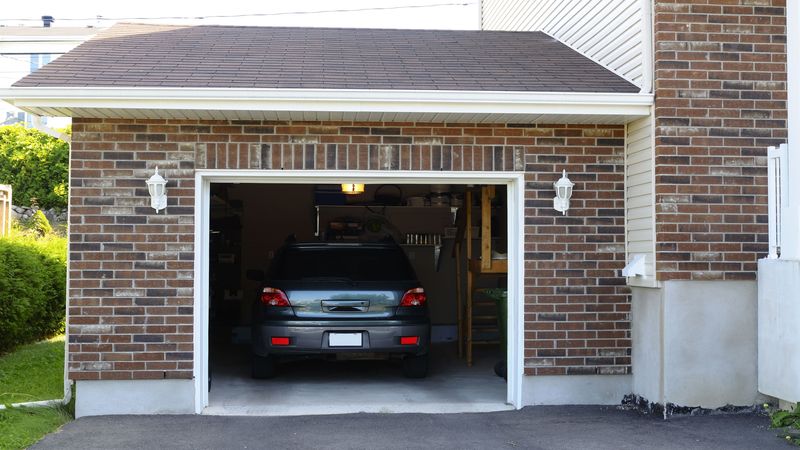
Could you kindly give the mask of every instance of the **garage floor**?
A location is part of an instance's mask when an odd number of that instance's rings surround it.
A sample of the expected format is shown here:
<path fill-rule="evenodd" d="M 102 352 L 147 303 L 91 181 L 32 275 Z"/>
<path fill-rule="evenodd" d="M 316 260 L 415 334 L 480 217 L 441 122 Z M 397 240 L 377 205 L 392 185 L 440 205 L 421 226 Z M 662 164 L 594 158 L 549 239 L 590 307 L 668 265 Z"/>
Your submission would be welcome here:
<path fill-rule="evenodd" d="M 506 403 L 506 382 L 494 374 L 493 367 L 497 360 L 496 351 L 485 349 L 477 354 L 472 369 L 457 358 L 455 344 L 437 344 L 432 347 L 432 370 L 426 379 L 408 379 L 403 377 L 398 361 L 345 361 L 337 362 L 316 360 L 298 361 L 283 365 L 278 376 L 270 380 L 255 380 L 249 377 L 249 366 L 246 348 L 240 347 L 212 353 L 212 381 L 208 407 L 202 413 L 212 415 L 251 415 L 278 416 L 367 412 L 397 413 L 402 412 L 436 413 L 500 411 L 514 409 Z"/>

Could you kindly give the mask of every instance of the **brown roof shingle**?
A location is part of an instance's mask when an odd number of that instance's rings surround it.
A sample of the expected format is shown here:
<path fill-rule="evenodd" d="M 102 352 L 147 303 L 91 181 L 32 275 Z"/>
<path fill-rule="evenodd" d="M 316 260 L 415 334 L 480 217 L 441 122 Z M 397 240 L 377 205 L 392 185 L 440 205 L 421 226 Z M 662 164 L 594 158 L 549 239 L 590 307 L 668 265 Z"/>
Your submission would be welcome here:
<path fill-rule="evenodd" d="M 481 91 L 602 92 L 635 93 L 639 88 L 547 35 L 539 32 L 460 31 L 212 26 L 181 26 L 117 24 L 12 85 L 16 87 L 180 87 L 448 90 Z"/>

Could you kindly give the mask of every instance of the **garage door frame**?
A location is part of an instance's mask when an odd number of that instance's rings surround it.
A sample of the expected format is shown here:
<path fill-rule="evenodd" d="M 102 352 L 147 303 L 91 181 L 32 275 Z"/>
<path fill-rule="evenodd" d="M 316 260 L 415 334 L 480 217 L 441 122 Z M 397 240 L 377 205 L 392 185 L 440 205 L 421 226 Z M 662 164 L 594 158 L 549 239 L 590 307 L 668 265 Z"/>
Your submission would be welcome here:
<path fill-rule="evenodd" d="M 334 184 L 342 182 L 396 184 L 457 184 L 461 185 L 484 184 L 503 185 L 507 186 L 508 242 L 509 259 L 508 276 L 508 311 L 507 350 L 508 374 L 506 402 L 518 409 L 522 407 L 522 388 L 524 345 L 524 173 L 518 172 L 357 171 L 288 170 L 276 171 L 247 170 L 197 170 L 195 174 L 195 198 L 194 323 L 194 361 L 195 411 L 199 415 L 208 404 L 209 288 L 208 284 L 209 262 L 210 190 L 211 183 L 294 184 Z"/>

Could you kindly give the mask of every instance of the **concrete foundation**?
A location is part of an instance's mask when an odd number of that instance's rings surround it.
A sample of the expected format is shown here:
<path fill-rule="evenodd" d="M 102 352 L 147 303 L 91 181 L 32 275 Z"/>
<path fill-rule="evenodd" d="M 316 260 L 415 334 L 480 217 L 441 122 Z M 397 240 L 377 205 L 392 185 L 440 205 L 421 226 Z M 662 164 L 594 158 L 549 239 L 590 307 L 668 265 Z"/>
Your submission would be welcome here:
<path fill-rule="evenodd" d="M 76 382 L 76 417 L 103 415 L 154 414 L 194 414 L 194 380 L 89 380 Z"/>
<path fill-rule="evenodd" d="M 631 328 L 632 340 L 632 392 L 652 402 L 663 403 L 663 388 L 663 305 L 661 289 L 638 288 L 632 288 Z"/>
<path fill-rule="evenodd" d="M 569 376 L 528 376 L 522 378 L 522 405 L 612 405 L 620 404 L 624 396 L 631 392 L 631 375 L 571 375 Z"/>
<path fill-rule="evenodd" d="M 633 288 L 632 318 L 632 337 L 633 393 L 641 396 L 652 402 L 664 405 L 692 406 L 712 409 L 728 405 L 753 405 L 764 400 L 757 390 L 757 286 L 755 281 L 667 281 L 659 289 Z"/>

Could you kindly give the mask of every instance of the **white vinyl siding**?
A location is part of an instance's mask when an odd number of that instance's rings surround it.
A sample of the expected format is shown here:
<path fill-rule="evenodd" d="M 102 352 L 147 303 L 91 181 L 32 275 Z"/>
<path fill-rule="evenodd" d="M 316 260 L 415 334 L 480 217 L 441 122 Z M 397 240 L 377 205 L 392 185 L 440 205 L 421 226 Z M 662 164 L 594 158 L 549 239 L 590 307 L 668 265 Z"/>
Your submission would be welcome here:
<path fill-rule="evenodd" d="M 481 28 L 487 30 L 526 31 L 542 31 L 553 37 L 640 87 L 647 83 L 643 78 L 643 42 L 649 42 L 649 37 L 643 39 L 643 29 L 649 33 L 649 27 L 643 28 L 642 0 L 601 0 L 587 1 L 565 0 L 481 0 Z"/>
<path fill-rule="evenodd" d="M 652 285 L 655 281 L 655 231 L 654 208 L 654 161 L 652 116 L 631 121 L 626 128 L 625 172 L 626 226 L 626 237 L 627 261 L 631 261 L 635 255 L 645 255 L 645 276 L 633 277 L 628 277 L 629 285 Z"/>

